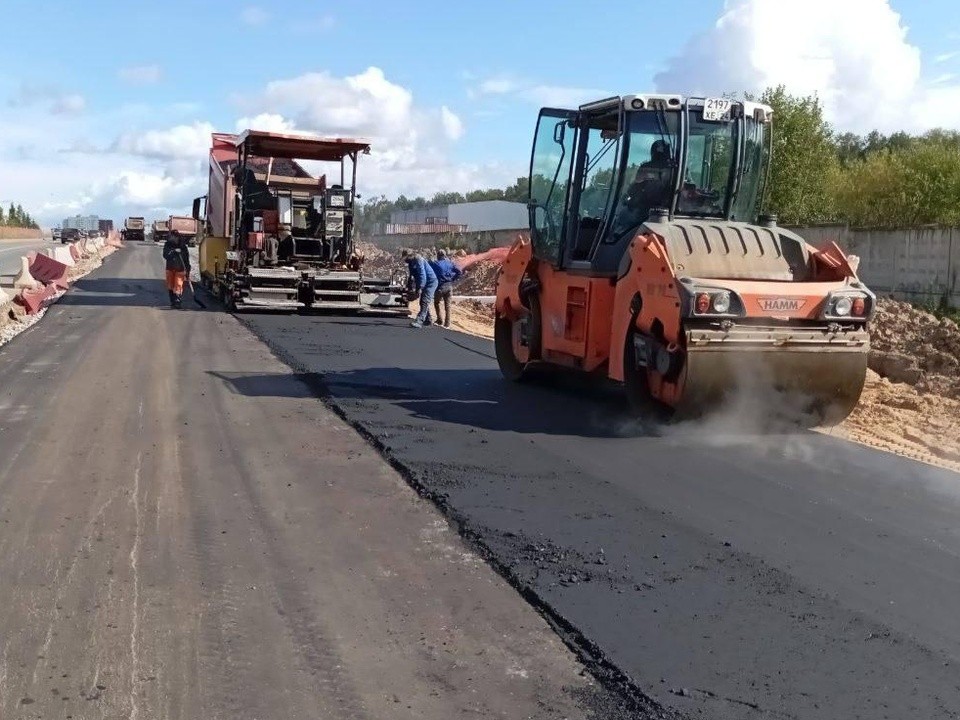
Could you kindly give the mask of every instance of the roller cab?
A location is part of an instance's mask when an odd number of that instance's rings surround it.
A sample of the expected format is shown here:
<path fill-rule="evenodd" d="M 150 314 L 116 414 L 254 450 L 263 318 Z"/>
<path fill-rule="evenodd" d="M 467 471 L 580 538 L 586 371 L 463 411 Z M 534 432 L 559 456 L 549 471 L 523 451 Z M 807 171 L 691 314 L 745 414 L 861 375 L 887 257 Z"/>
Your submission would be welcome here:
<path fill-rule="evenodd" d="M 792 415 L 809 424 L 838 422 L 855 407 L 864 383 L 869 342 L 867 327 L 876 300 L 836 244 L 815 248 L 759 211 L 767 185 L 773 122 L 772 109 L 756 103 L 672 95 L 630 95 L 602 100 L 573 110 L 543 109 L 538 121 L 530 169 L 530 232 L 513 246 L 498 281 L 495 335 L 498 360 L 505 376 L 519 380 L 536 364 L 552 364 L 605 375 L 623 383 L 634 406 L 661 414 L 700 415 L 730 403 Z"/>

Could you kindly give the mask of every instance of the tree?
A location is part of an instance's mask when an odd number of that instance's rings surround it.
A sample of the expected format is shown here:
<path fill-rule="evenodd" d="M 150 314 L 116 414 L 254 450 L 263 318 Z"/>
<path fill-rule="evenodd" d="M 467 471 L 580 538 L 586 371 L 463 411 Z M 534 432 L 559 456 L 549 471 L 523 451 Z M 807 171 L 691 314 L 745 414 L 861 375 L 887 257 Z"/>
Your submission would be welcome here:
<path fill-rule="evenodd" d="M 15 227 L 17 224 L 16 207 L 11 201 L 7 215 L 7 225 Z"/>
<path fill-rule="evenodd" d="M 767 210 L 777 213 L 782 223 L 797 225 L 832 220 L 835 214 L 829 180 L 835 173 L 839 163 L 829 124 L 824 120 L 822 105 L 816 96 L 791 96 L 782 85 L 765 91 L 759 100 L 774 109 L 773 124 L 774 136 L 770 186 L 767 196 Z"/>
<path fill-rule="evenodd" d="M 5 221 L 4 212 L 1 206 L 0 208 L 0 226 L 4 226 L 6 224 Z"/>

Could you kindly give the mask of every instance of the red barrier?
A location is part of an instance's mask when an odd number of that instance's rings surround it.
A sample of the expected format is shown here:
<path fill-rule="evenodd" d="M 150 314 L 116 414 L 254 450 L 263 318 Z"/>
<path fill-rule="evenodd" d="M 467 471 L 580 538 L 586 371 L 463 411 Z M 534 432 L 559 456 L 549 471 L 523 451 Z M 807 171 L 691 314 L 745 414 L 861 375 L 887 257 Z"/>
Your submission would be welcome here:
<path fill-rule="evenodd" d="M 46 285 L 54 285 L 65 290 L 70 286 L 67 277 L 68 269 L 66 265 L 45 255 L 32 252 L 28 256 L 30 273 L 34 278 Z"/>
<path fill-rule="evenodd" d="M 57 290 L 55 286 L 50 285 L 38 290 L 23 290 L 14 297 L 14 302 L 26 309 L 26 314 L 31 315 L 36 314 L 41 309 L 50 303 L 57 295 Z"/>

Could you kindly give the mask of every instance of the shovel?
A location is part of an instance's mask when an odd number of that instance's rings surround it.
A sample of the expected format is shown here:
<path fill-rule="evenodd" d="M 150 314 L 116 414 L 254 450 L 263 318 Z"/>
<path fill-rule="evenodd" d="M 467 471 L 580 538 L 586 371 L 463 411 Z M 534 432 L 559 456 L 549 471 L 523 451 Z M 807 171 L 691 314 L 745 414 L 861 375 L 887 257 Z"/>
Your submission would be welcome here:
<path fill-rule="evenodd" d="M 192 281 L 188 276 L 187 281 L 194 303 L 201 309 L 206 309 L 207 305 L 198 298 L 195 291 Z"/>

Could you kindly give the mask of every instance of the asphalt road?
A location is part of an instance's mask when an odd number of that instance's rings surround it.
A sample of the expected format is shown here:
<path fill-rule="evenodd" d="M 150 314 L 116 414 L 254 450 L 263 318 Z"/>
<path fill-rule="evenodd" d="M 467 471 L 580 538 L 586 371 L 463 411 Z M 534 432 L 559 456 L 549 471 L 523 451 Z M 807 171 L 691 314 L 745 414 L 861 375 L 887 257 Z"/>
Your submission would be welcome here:
<path fill-rule="evenodd" d="M 624 701 L 598 685 L 538 613 L 466 545 L 432 504 L 422 499 L 359 435 L 315 398 L 308 379 L 294 374 L 234 318 L 219 312 L 167 310 L 158 249 L 136 245 L 120 251 L 49 310 L 44 320 L 0 349 L 0 718 L 244 720 L 523 718 L 635 717 Z"/>
<path fill-rule="evenodd" d="M 960 718 L 960 476 L 814 433 L 778 434 L 751 433 L 749 413 L 672 427 L 646 427 L 629 417 L 618 394 L 562 376 L 527 385 L 511 385 L 500 379 L 490 342 L 438 329 L 414 330 L 398 319 L 248 315 L 242 320 L 326 395 L 343 417 L 367 434 L 422 493 L 434 499 L 497 568 L 599 664 L 616 667 L 656 702 L 695 718 Z"/>
<path fill-rule="evenodd" d="M 11 284 L 13 279 L 20 270 L 20 258 L 30 251 L 54 246 L 49 240 L 16 240 L 14 241 L 0 241 L 0 285 L 6 285 Z"/>

